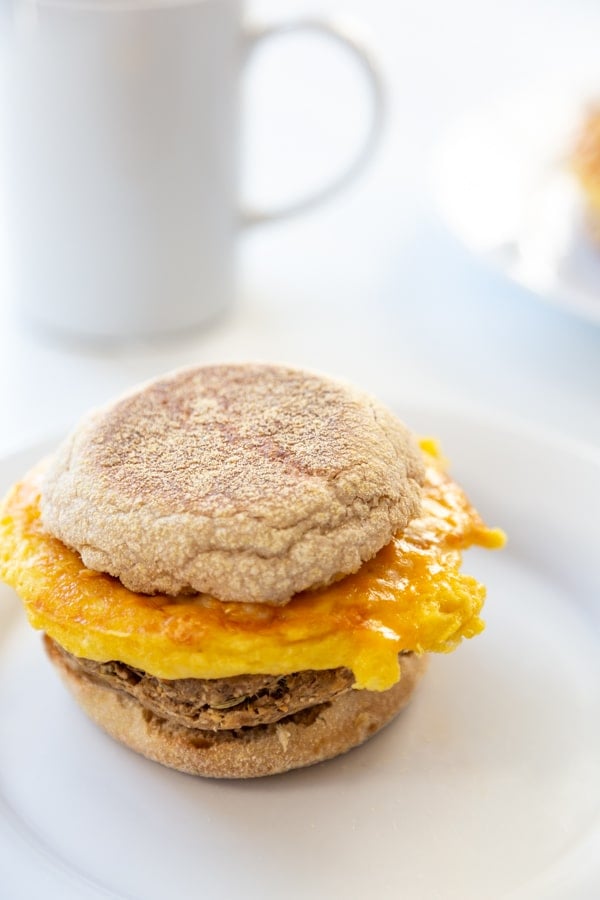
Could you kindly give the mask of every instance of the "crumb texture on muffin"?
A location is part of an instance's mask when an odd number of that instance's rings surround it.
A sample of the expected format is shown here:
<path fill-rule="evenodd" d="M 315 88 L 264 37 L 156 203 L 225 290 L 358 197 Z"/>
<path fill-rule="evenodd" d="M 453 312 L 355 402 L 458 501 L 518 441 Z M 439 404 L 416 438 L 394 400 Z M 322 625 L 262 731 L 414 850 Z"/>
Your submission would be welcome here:
<path fill-rule="evenodd" d="M 186 369 L 151 383 L 87 417 L 54 456 L 45 478 L 42 497 L 42 517 L 48 531 L 79 553 L 87 567 L 116 576 L 130 590 L 148 594 L 202 592 L 223 600 L 285 604 L 293 594 L 357 570 L 420 511 L 423 462 L 417 445 L 404 425 L 376 400 L 344 384 L 304 371 L 269 365 L 224 365 Z"/>

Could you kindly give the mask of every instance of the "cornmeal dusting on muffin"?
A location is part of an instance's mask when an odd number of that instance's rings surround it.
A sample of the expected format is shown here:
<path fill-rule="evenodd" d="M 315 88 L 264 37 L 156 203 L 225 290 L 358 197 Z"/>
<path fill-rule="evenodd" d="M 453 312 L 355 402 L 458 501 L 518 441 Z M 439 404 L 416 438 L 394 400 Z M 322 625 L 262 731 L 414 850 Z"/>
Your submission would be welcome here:
<path fill-rule="evenodd" d="M 49 532 L 79 553 L 87 567 L 113 575 L 134 592 L 171 594 L 202 592 L 226 601 L 283 604 L 294 594 L 357 570 L 418 513 L 424 469 L 417 445 L 407 428 L 376 400 L 343 383 L 295 369 L 262 365 L 220 365 L 184 370 L 150 384 L 87 418 L 61 447 L 50 464 L 42 490 L 42 517 Z"/>

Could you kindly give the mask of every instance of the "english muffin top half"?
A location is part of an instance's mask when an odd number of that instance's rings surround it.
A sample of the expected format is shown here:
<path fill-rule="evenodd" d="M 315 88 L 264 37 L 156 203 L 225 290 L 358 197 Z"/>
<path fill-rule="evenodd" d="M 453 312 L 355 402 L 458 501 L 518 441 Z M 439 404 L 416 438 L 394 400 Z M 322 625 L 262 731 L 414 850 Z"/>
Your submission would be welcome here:
<path fill-rule="evenodd" d="M 59 449 L 46 471 L 42 493 L 42 518 L 47 531 L 78 552 L 87 567 L 114 575 L 132 592 L 172 594 L 203 592 L 222 600 L 284 605 L 294 594 L 356 571 L 419 513 L 424 472 L 421 453 L 409 431 L 393 414 L 371 397 L 344 384 L 312 373 L 279 366 L 246 364 L 199 367 L 180 371 L 151 383 L 87 417 Z"/>

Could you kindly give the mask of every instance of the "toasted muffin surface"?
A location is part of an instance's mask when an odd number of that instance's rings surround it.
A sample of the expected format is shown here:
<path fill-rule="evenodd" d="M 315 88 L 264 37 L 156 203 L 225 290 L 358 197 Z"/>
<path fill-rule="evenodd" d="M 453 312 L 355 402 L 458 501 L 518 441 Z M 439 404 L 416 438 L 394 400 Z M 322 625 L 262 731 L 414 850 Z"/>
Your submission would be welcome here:
<path fill-rule="evenodd" d="M 184 370 L 150 384 L 88 417 L 59 450 L 48 469 L 42 492 L 42 516 L 47 531 L 78 552 L 87 567 L 116 576 L 129 590 L 151 594 L 208 593 L 221 600 L 276 604 L 286 603 L 294 594 L 357 570 L 420 511 L 423 462 L 410 432 L 377 401 L 341 383 L 303 371 L 268 365 L 223 365 Z"/>

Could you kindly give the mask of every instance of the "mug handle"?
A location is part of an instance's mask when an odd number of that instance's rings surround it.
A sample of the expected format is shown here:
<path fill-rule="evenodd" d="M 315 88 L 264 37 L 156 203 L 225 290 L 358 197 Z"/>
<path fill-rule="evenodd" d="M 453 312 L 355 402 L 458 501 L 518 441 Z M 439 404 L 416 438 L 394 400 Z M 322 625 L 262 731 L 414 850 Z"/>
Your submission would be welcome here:
<path fill-rule="evenodd" d="M 371 92 L 371 118 L 370 125 L 352 161 L 343 171 L 323 186 L 301 199 L 275 209 L 247 209 L 242 211 L 242 224 L 249 225 L 278 220 L 297 215 L 327 200 L 351 182 L 364 167 L 378 144 L 381 135 L 384 117 L 385 93 L 381 75 L 372 55 L 362 40 L 355 27 L 341 21 L 302 18 L 292 21 L 265 26 L 246 28 L 247 51 L 252 51 L 258 43 L 266 39 L 299 31 L 320 34 L 331 38 L 350 52 L 362 68 Z"/>

